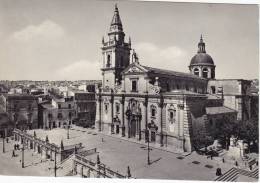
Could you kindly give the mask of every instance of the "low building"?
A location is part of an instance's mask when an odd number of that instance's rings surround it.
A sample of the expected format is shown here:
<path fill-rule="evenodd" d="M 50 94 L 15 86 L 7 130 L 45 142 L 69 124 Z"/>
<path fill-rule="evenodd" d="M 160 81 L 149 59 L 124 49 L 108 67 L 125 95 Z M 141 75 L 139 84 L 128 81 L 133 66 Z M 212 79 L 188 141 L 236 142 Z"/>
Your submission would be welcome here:
<path fill-rule="evenodd" d="M 22 129 L 32 129 L 37 128 L 39 127 L 38 122 L 38 100 L 35 96 L 27 94 L 2 94 L 0 97 L 0 101 L 1 109 L 5 112 L 7 113 L 10 118 L 11 121 L 13 121 L 16 127 Z"/>
<path fill-rule="evenodd" d="M 41 121 L 42 127 L 45 129 L 50 129 L 60 127 L 66 127 L 67 125 L 71 125 L 75 116 L 75 111 L 73 98 L 67 98 L 57 99 L 55 98 L 48 102 L 43 102 L 40 106 L 41 111 L 40 109 Z"/>
<path fill-rule="evenodd" d="M 75 92 L 74 98 L 76 113 L 76 125 L 86 127 L 90 127 L 95 124 L 96 107 L 95 94 L 94 92 L 85 92 L 77 91 L 79 92 Z"/>

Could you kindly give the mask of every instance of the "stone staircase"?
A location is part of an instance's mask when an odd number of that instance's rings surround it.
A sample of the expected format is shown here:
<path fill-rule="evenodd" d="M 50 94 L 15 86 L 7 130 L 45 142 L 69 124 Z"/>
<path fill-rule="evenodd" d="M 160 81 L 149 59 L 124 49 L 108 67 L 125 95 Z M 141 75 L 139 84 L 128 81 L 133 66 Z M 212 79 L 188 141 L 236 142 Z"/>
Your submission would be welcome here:
<path fill-rule="evenodd" d="M 238 179 L 239 174 L 242 175 L 253 178 L 258 179 L 258 168 L 254 169 L 253 171 L 249 171 L 233 167 L 234 168 L 232 168 L 220 176 L 215 179 L 215 181 L 219 181 L 232 182 L 236 181 L 237 177 Z"/>
<path fill-rule="evenodd" d="M 57 176 L 61 177 L 66 176 L 73 176 L 72 172 L 73 166 L 73 162 L 74 154 L 70 155 L 68 158 L 64 159 L 60 164 L 57 165 L 58 170 L 57 168 Z"/>

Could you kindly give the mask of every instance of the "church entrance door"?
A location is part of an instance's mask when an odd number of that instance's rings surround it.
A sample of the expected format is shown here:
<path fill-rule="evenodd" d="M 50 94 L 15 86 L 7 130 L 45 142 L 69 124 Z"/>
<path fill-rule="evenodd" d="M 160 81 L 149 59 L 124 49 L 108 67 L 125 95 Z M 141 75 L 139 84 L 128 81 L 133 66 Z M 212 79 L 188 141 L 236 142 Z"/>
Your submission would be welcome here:
<path fill-rule="evenodd" d="M 132 119 L 134 120 L 131 120 L 131 124 L 130 133 L 130 137 L 135 137 L 136 133 L 136 120 Z"/>
<path fill-rule="evenodd" d="M 116 125 L 116 134 L 119 134 L 119 125 Z"/>

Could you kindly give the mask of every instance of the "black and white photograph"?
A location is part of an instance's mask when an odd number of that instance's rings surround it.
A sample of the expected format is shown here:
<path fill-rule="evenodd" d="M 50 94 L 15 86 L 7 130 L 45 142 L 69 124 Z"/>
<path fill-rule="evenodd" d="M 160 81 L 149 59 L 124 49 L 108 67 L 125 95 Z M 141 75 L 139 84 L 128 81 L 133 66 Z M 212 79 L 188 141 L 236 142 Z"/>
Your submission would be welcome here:
<path fill-rule="evenodd" d="M 259 182 L 259 5 L 255 3 L 242 4 L 203 2 L 144 1 L 126 0 L 122 1 L 82 0 L 0 0 L 0 181 L 7 182 L 9 177 L 17 176 L 21 180 L 26 177 L 35 177 L 40 180 L 45 177 L 78 180 L 95 180 L 99 182 L 105 179 L 112 179 L 116 181 L 138 180 L 247 182 Z"/>

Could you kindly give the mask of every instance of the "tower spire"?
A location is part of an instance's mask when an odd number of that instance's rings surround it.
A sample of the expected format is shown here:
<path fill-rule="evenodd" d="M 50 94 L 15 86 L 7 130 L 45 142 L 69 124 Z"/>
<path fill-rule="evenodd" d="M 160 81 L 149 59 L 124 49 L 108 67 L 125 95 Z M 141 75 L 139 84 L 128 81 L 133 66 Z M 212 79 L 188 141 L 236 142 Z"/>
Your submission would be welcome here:
<path fill-rule="evenodd" d="M 200 42 L 198 44 L 198 53 L 206 53 L 205 46 L 205 44 L 203 40 L 202 33 L 200 37 Z"/>
<path fill-rule="evenodd" d="M 112 21 L 110 26 L 110 30 L 111 32 L 114 31 L 123 31 L 123 29 L 121 19 L 119 14 L 119 10 L 118 9 L 117 4 L 115 4 L 114 17 L 113 15 Z"/>

